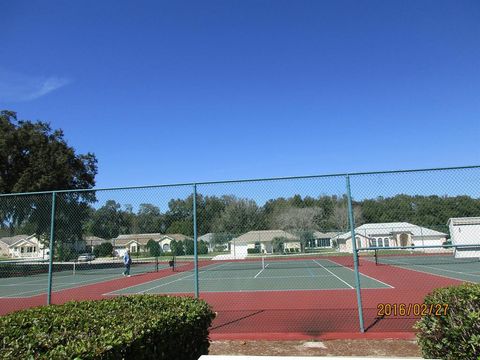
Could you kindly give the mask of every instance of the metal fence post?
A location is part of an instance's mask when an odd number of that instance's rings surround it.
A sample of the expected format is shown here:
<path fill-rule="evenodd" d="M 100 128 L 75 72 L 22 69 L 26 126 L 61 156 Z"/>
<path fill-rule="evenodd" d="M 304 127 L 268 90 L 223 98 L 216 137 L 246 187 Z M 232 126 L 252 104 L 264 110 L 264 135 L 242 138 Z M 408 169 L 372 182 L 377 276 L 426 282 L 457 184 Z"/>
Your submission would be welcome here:
<path fill-rule="evenodd" d="M 48 283 L 47 305 L 51 305 L 52 282 L 53 265 L 54 247 L 54 240 L 55 218 L 56 196 L 55 190 L 52 194 L 51 218 L 50 231 L 49 255 L 49 260 Z"/>
<path fill-rule="evenodd" d="M 197 186 L 195 183 L 193 186 L 194 190 L 193 195 L 193 222 L 194 244 L 194 256 L 195 288 L 195 297 L 198 298 L 199 296 L 199 286 L 198 261 L 197 238 L 197 206 L 196 202 L 197 196 Z"/>
<path fill-rule="evenodd" d="M 354 218 L 353 208 L 352 204 L 350 182 L 350 177 L 347 173 L 346 178 L 347 193 L 348 205 L 349 219 L 352 242 L 352 246 L 353 254 L 356 291 L 358 308 L 358 311 L 360 330 L 363 334 L 364 331 L 363 310 L 362 304 L 359 271 L 358 266 L 358 253 L 356 243 L 355 225 Z"/>

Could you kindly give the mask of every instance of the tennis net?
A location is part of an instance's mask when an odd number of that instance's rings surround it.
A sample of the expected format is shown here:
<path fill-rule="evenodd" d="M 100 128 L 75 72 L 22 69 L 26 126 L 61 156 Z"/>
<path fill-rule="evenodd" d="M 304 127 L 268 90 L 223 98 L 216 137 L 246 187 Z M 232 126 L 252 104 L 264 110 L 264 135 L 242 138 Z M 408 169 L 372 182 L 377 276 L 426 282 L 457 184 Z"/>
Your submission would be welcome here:
<path fill-rule="evenodd" d="M 307 269 L 320 268 L 330 268 L 342 266 L 353 266 L 353 259 L 351 254 L 341 254 L 337 252 L 329 252 L 331 253 L 314 254 L 274 255 L 254 256 L 243 259 L 207 260 L 199 260 L 199 271 L 223 271 L 277 269 L 298 269 L 303 268 Z M 193 259 L 181 258 L 175 259 L 175 267 L 176 271 L 190 271 L 194 269 Z"/>
<path fill-rule="evenodd" d="M 390 250 L 387 248 L 379 249 L 375 249 L 364 257 L 370 261 L 374 261 L 376 265 L 422 265 L 463 264 L 478 263 L 480 266 L 480 259 L 478 256 L 460 257 L 456 254 L 457 250 L 452 248 L 446 249 L 440 247 L 438 248 L 429 248 L 428 252 L 421 249 L 409 250 Z"/>
<path fill-rule="evenodd" d="M 110 260 L 108 261 L 74 262 L 62 262 L 54 261 L 52 264 L 52 272 L 54 276 L 61 275 L 78 275 L 121 274 L 124 268 L 124 264 L 122 260 Z M 37 261 L 4 261 L 0 262 L 0 278 L 39 276 L 44 276 L 48 274 L 49 270 L 49 260 L 39 260 Z M 134 260 L 131 266 L 131 274 L 138 274 L 158 271 L 159 269 L 168 267 L 168 262 L 153 258 L 149 259 Z"/>

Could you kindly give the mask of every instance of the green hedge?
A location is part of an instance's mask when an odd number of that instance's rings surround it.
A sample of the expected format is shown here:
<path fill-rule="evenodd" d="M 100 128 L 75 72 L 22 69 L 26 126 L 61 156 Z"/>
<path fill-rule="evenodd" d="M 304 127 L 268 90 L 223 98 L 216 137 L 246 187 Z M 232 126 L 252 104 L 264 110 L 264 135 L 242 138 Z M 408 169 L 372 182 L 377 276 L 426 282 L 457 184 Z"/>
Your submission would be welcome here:
<path fill-rule="evenodd" d="M 248 254 L 253 254 L 260 253 L 260 248 L 248 248 L 247 251 Z"/>
<path fill-rule="evenodd" d="M 452 359 L 480 359 L 480 284 L 473 284 L 467 283 L 462 285 L 436 289 L 431 294 L 427 295 L 424 302 L 428 305 L 432 305 L 449 304 L 445 315 L 427 314 L 416 325 L 418 342 L 422 350 L 423 356 L 427 358 Z"/>
<path fill-rule="evenodd" d="M 209 345 L 208 330 L 215 315 L 208 304 L 203 301 L 187 297 L 179 297 L 148 295 L 135 295 L 118 297 L 106 300 L 71 302 L 60 305 L 52 305 L 24 310 L 0 317 L 0 359 L 191 359 L 198 359 L 202 354 L 207 354 Z"/>

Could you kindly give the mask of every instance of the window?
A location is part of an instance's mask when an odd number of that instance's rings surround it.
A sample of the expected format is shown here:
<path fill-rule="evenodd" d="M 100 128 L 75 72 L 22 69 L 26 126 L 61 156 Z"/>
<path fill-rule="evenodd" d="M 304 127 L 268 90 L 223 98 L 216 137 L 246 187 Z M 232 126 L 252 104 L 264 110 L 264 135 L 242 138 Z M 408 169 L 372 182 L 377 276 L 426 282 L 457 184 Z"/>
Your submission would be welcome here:
<path fill-rule="evenodd" d="M 389 247 L 390 246 L 389 243 L 389 238 L 384 238 L 384 245 L 385 247 Z"/>
<path fill-rule="evenodd" d="M 370 242 L 371 242 L 371 246 L 374 247 L 378 246 L 377 245 L 377 242 L 375 238 L 372 238 Z"/>
<path fill-rule="evenodd" d="M 358 237 L 356 237 L 357 244 L 357 248 L 361 248 L 361 239 Z"/>
<path fill-rule="evenodd" d="M 317 247 L 329 247 L 331 246 L 329 238 L 323 238 L 321 239 L 316 239 Z"/>
<path fill-rule="evenodd" d="M 380 237 L 378 240 L 378 247 L 383 247 L 383 241 Z"/>

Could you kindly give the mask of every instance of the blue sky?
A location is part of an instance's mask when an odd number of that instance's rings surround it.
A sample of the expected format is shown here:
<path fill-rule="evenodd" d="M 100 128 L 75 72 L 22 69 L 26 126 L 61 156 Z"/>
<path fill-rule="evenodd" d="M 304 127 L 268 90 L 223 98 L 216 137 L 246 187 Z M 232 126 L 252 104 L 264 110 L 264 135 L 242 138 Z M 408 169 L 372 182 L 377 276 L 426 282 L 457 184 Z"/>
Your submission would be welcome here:
<path fill-rule="evenodd" d="M 10 1 L 0 0 L 2 16 L 0 71 L 0 109 L 16 110 L 20 119 L 42 120 L 64 130 L 68 143 L 80 153 L 94 152 L 99 160 L 97 187 L 104 187 L 396 169 L 480 164 L 480 3 L 476 1 L 248 1 Z"/>

